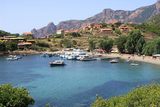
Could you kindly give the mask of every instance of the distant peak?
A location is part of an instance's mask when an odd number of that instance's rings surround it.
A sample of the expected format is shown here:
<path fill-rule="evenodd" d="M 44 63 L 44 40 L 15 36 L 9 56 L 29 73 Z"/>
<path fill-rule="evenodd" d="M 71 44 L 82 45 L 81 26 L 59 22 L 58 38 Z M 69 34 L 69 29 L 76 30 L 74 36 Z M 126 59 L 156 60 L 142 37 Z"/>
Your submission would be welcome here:
<path fill-rule="evenodd" d="M 160 0 L 157 0 L 156 4 L 159 4 L 160 2 Z"/>
<path fill-rule="evenodd" d="M 51 22 L 49 23 L 47 24 L 49 25 L 56 25 L 52 22 Z"/>

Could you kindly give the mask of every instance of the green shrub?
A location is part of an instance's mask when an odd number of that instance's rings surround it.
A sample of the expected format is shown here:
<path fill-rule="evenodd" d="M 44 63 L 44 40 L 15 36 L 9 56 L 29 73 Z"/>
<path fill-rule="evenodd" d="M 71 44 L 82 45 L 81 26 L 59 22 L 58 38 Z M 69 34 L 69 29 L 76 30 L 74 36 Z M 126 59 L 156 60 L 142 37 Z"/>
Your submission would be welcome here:
<path fill-rule="evenodd" d="M 107 38 L 104 38 L 100 40 L 99 43 L 99 48 L 100 48 L 107 51 L 108 52 L 110 52 L 113 46 L 113 42 L 115 42 L 111 39 Z"/>
<path fill-rule="evenodd" d="M 62 39 L 60 42 L 61 45 L 65 48 L 71 48 L 72 46 L 72 41 L 70 39 L 64 38 L 66 39 Z"/>
<path fill-rule="evenodd" d="M 43 47 L 40 47 L 36 45 L 33 45 L 29 48 L 36 51 L 45 51 L 47 50 Z"/>
<path fill-rule="evenodd" d="M 40 47 L 44 47 L 49 48 L 50 46 L 51 45 L 47 42 L 43 41 L 38 41 L 37 40 L 36 45 Z"/>
<path fill-rule="evenodd" d="M 18 49 L 18 46 L 16 42 L 9 41 L 5 43 L 5 47 L 7 51 L 8 50 L 13 51 Z"/>
<path fill-rule="evenodd" d="M 139 87 L 133 90 L 126 95 L 121 96 L 117 97 L 115 97 L 108 99 L 104 99 L 101 97 L 97 97 L 96 101 L 90 106 L 95 107 L 159 107 L 160 105 L 160 85 L 158 84 L 151 84 L 151 85 Z"/>
<path fill-rule="evenodd" d="M 1 85 L 0 88 L 0 107 L 28 107 L 29 105 L 33 105 L 34 103 L 34 99 L 30 96 L 28 91 L 24 88 L 17 88 L 7 84 L 5 85 Z"/>
<path fill-rule="evenodd" d="M 118 49 L 120 53 L 125 53 L 125 45 L 127 41 L 127 37 L 125 36 L 120 36 L 120 37 L 116 39 L 115 44 L 116 44 Z"/>

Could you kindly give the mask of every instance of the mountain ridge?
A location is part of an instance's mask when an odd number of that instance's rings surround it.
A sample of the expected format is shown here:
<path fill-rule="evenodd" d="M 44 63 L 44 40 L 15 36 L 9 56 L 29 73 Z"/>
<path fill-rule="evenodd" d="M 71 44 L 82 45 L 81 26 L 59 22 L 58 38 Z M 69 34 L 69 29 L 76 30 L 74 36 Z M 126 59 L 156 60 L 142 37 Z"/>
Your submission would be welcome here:
<path fill-rule="evenodd" d="M 144 6 L 131 11 L 125 10 L 114 10 L 109 8 L 105 9 L 101 12 L 83 20 L 69 20 L 60 22 L 58 25 L 55 25 L 49 26 L 56 29 L 52 30 L 43 30 L 50 27 L 48 26 L 47 26 L 35 31 L 35 29 L 32 30 L 33 35 L 35 35 L 39 37 L 43 37 L 51 34 L 56 32 L 57 29 L 62 29 L 67 30 L 74 29 L 78 29 L 88 24 L 95 23 L 111 23 L 115 22 L 130 23 L 128 22 L 132 23 L 139 24 L 144 22 L 149 19 L 153 16 L 160 13 L 160 0 L 158 0 L 156 3 L 148 6 Z M 44 32 L 44 31 L 48 31 L 49 32 Z M 36 33 L 37 32 L 39 33 Z"/>

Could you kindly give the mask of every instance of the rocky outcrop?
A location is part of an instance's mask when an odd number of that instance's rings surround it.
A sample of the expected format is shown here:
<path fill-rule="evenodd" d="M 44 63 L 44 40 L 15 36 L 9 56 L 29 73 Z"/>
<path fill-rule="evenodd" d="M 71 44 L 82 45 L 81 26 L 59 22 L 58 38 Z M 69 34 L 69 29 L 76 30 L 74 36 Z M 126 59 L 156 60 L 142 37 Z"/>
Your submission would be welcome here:
<path fill-rule="evenodd" d="M 70 21 L 65 21 L 61 22 L 57 25 L 57 29 L 65 29 L 63 30 L 72 29 L 77 29 L 81 27 L 83 22 L 82 20 L 68 20 Z"/>
<path fill-rule="evenodd" d="M 43 38 L 48 36 L 56 32 L 57 28 L 56 29 L 56 25 L 53 24 L 55 23 L 50 22 L 52 23 L 50 23 L 46 26 L 42 28 L 38 29 L 35 29 L 35 27 L 32 31 L 31 29 L 31 33 L 32 33 L 34 38 Z"/>

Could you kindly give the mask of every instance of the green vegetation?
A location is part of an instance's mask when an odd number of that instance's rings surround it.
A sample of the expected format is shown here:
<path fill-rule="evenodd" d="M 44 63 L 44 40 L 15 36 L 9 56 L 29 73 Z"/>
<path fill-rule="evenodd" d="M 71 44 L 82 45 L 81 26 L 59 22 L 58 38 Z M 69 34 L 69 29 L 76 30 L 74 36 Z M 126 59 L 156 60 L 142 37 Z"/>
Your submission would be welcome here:
<path fill-rule="evenodd" d="M 81 37 L 81 34 L 77 32 L 74 32 L 66 34 L 66 36 L 77 37 Z"/>
<path fill-rule="evenodd" d="M 92 51 L 95 49 L 96 49 L 96 44 L 95 40 L 91 39 L 89 39 L 89 50 Z"/>
<path fill-rule="evenodd" d="M 57 38 L 63 38 L 65 36 L 62 34 L 54 34 L 50 37 Z"/>
<path fill-rule="evenodd" d="M 153 16 L 150 20 L 145 23 L 146 30 L 154 33 L 158 35 L 159 37 L 160 35 L 160 14 Z"/>
<path fill-rule="evenodd" d="M 160 85 L 158 84 L 150 84 L 152 85 L 144 86 L 140 87 L 133 90 L 126 95 L 115 97 L 108 99 L 104 99 L 101 97 L 97 97 L 96 101 L 90 106 L 93 107 L 159 107 L 160 103 Z"/>
<path fill-rule="evenodd" d="M 48 42 L 44 41 L 38 41 L 37 40 L 36 45 L 40 47 L 44 47 L 49 48 L 50 46 L 50 44 Z"/>
<path fill-rule="evenodd" d="M 143 47 L 145 43 L 144 37 L 143 36 L 139 30 L 137 30 L 130 32 L 130 33 L 127 39 L 125 48 L 126 48 L 127 53 L 131 54 L 138 53 L 136 54 L 141 54 L 143 49 Z"/>
<path fill-rule="evenodd" d="M 9 41 L 5 43 L 5 46 L 6 50 L 11 51 L 17 50 L 18 48 L 17 43 L 15 42 L 11 42 Z"/>
<path fill-rule="evenodd" d="M 6 36 L 10 35 L 10 33 L 0 30 L 0 38 L 2 36 Z"/>
<path fill-rule="evenodd" d="M 131 32 L 130 32 L 128 36 L 127 37 L 125 36 L 120 36 L 120 37 L 116 39 L 116 42 L 115 40 L 118 49 L 120 53 L 127 53 L 132 54 L 136 53 L 138 54 L 142 54 L 145 43 L 146 43 L 144 37 L 140 31 L 139 30 L 135 30 Z"/>
<path fill-rule="evenodd" d="M 7 42 L 0 40 L 0 51 L 13 51 L 18 49 L 17 43 L 15 42 L 11 42 L 9 41 Z"/>
<path fill-rule="evenodd" d="M 142 24 L 138 25 L 134 24 L 136 25 L 132 25 L 136 28 L 139 29 L 144 32 L 150 32 L 154 33 L 159 36 L 160 36 L 160 14 L 159 14 L 157 15 L 156 15 L 149 19 L 149 20 Z"/>
<path fill-rule="evenodd" d="M 5 43 L 4 41 L 0 40 L 0 51 L 5 51 L 6 50 Z"/>
<path fill-rule="evenodd" d="M 72 41 L 70 39 L 66 38 L 64 39 L 62 39 L 60 43 L 62 47 L 67 48 L 71 48 L 72 46 Z"/>
<path fill-rule="evenodd" d="M 100 40 L 99 43 L 99 48 L 104 49 L 102 50 L 106 50 L 106 52 L 110 52 L 113 46 L 113 42 L 114 42 L 112 39 L 108 38 L 104 38 Z"/>
<path fill-rule="evenodd" d="M 119 36 L 119 38 L 117 38 L 115 42 L 120 53 L 125 53 L 125 44 L 127 41 L 127 37 L 125 36 Z"/>
<path fill-rule="evenodd" d="M 0 88 L 0 107 L 28 107 L 29 105 L 33 105 L 34 103 L 34 99 L 30 96 L 28 91 L 24 88 L 17 88 L 12 86 L 8 84 L 4 85 L 1 85 Z"/>
<path fill-rule="evenodd" d="M 143 50 L 143 52 L 146 56 L 147 55 L 160 54 L 160 38 L 156 39 L 152 41 L 149 41 L 145 46 Z"/>

